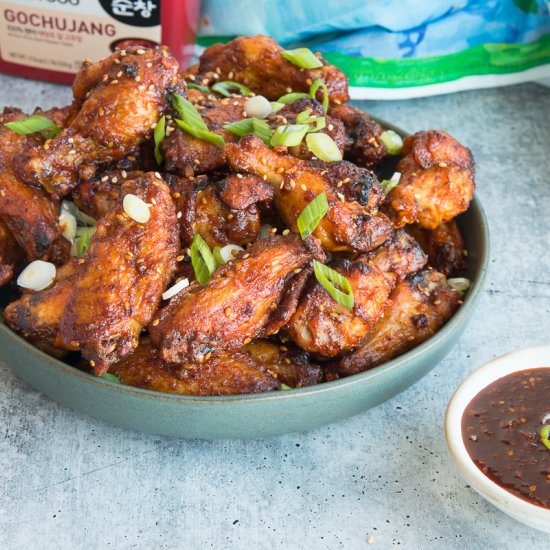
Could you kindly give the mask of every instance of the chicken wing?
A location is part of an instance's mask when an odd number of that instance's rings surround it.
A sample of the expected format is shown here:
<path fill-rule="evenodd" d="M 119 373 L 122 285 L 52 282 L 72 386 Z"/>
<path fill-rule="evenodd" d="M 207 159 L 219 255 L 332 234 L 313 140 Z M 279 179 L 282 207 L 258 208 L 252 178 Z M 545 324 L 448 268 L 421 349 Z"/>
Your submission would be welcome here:
<path fill-rule="evenodd" d="M 449 278 L 463 276 L 467 269 L 468 265 L 465 244 L 462 236 L 455 221 L 452 221 L 442 224 L 432 230 L 424 229 L 416 225 L 407 226 L 407 231 L 411 233 L 419 243 L 428 257 L 429 265 Z"/>
<path fill-rule="evenodd" d="M 346 376 L 367 370 L 392 359 L 416 347 L 437 332 L 455 312 L 459 305 L 460 295 L 448 286 L 444 275 L 435 271 L 423 271 L 408 278 L 398 284 L 391 296 L 383 316 L 373 328 L 360 349 L 340 359 L 338 370 L 341 375 Z"/>
<path fill-rule="evenodd" d="M 346 139 L 344 143 L 345 158 L 356 163 L 360 166 L 371 167 L 381 164 L 389 155 L 387 150 L 380 139 L 380 135 L 384 132 L 382 126 L 372 119 L 367 113 L 348 104 L 333 105 L 329 111 L 329 115 L 344 126 Z"/>
<path fill-rule="evenodd" d="M 36 292 L 30 291 L 24 293 L 19 299 L 12 302 L 5 308 L 3 315 L 7 325 L 29 342 L 52 356 L 61 357 L 65 356 L 72 346 L 64 346 L 58 337 L 60 324 L 72 289 L 78 268 L 78 260 L 73 259 L 56 270 L 56 278 L 53 285 L 44 290 Z"/>
<path fill-rule="evenodd" d="M 79 348 L 85 358 L 89 360 L 98 376 L 105 372 L 110 364 L 131 353 L 136 345 L 143 326 L 149 323 L 161 300 L 161 296 L 173 273 L 179 249 L 177 223 L 174 206 L 167 186 L 156 174 L 148 173 L 138 179 L 127 181 L 122 185 L 121 194 L 125 196 L 131 193 L 150 205 L 150 219 L 145 223 L 138 223 L 128 216 L 119 202 L 118 208 L 99 221 L 86 256 L 82 260 L 60 326 L 60 334 L 64 345 Z"/>
<path fill-rule="evenodd" d="M 0 287 L 6 284 L 11 279 L 14 274 L 14 272 L 23 259 L 24 255 L 22 250 L 13 236 L 8 227 L 0 217 Z"/>
<path fill-rule="evenodd" d="M 42 147 L 33 148 L 17 160 L 20 177 L 29 183 L 42 185 L 53 196 L 63 196 L 76 186 L 80 179 L 87 180 L 95 174 L 97 166 L 115 161 L 137 151 L 142 142 L 151 138 L 153 128 L 169 103 L 170 90 L 181 90 L 178 74 L 178 63 L 165 48 L 144 49 L 138 46 L 131 46 L 124 50 L 119 50 L 95 64 L 85 64 L 77 75 L 73 87 L 74 99 L 81 104 L 80 110 L 68 126 Z"/>
<path fill-rule="evenodd" d="M 208 284 L 204 288 L 195 282 L 174 298 L 157 315 L 149 330 L 153 344 L 160 349 L 161 357 L 168 362 L 190 361 L 199 362 L 224 352 L 236 350 L 260 335 L 267 336 L 269 332 L 263 331 L 285 294 L 285 288 L 292 280 L 315 257 L 322 257 L 322 253 L 314 239 L 308 238 L 305 242 L 294 236 L 272 236 L 255 243 L 244 253 L 216 270 Z"/>
<path fill-rule="evenodd" d="M 18 109 L 4 109 L 0 117 L 0 216 L 8 227 L 12 235 L 25 252 L 29 260 L 42 259 L 52 261 L 57 264 L 62 264 L 68 259 L 70 243 L 62 237 L 59 225 L 59 203 L 42 190 L 30 186 L 21 181 L 14 172 L 13 167 L 14 158 L 20 153 L 44 141 L 40 134 L 20 135 L 6 127 L 5 123 L 22 119 L 27 116 Z M 46 112 L 37 112 L 48 118 L 60 121 L 67 113 L 63 110 L 56 109 Z"/>
<path fill-rule="evenodd" d="M 326 192 L 329 209 L 313 233 L 321 242 L 323 248 L 328 251 L 355 251 L 364 252 L 372 249 L 383 243 L 391 233 L 391 226 L 385 218 L 375 215 L 374 209 L 383 197 L 378 181 L 373 173 L 365 169 L 361 169 L 346 162 L 336 163 L 315 163 L 298 159 L 286 153 L 270 149 L 257 136 L 249 135 L 242 138 L 238 144 L 229 144 L 225 146 L 229 162 L 234 170 L 252 173 L 262 177 L 273 186 L 275 195 L 274 202 L 280 215 L 291 230 L 297 232 L 297 218 L 307 205 L 319 194 Z M 355 197 L 351 197 L 352 190 L 356 192 Z"/>
<path fill-rule="evenodd" d="M 389 295 L 397 282 L 409 274 L 415 272 L 424 266 L 426 259 L 419 246 L 411 237 L 402 231 L 397 231 L 388 242 L 371 253 L 362 255 L 356 261 L 344 260 L 333 261 L 331 267 L 348 279 L 353 290 L 354 306 L 352 310 L 336 302 L 313 276 L 285 330 L 294 342 L 303 349 L 323 357 L 332 357 L 360 345 L 380 316 L 386 305 Z"/>
<path fill-rule="evenodd" d="M 192 67 L 186 77 L 203 85 L 209 85 L 219 81 L 235 81 L 243 84 L 256 93 L 262 95 L 271 100 L 275 100 L 288 92 L 308 92 L 313 80 L 322 79 L 327 86 L 331 102 L 348 102 L 348 78 L 333 65 L 328 65 L 318 53 L 318 58 L 323 62 L 323 66 L 316 69 L 301 69 L 283 57 L 282 53 L 283 49 L 271 37 L 259 36 L 241 36 L 225 44 L 215 44 L 207 48 L 201 55 L 198 67 Z"/>
<path fill-rule="evenodd" d="M 473 196 L 475 184 L 474 177 L 474 162 L 470 150 L 463 146 L 448 134 L 442 131 L 433 130 L 425 132 L 420 132 L 405 138 L 401 157 L 396 170 L 402 174 L 399 183 L 388 195 L 388 205 L 396 226 L 402 227 L 415 222 L 425 229 L 433 229 L 466 211 Z"/>

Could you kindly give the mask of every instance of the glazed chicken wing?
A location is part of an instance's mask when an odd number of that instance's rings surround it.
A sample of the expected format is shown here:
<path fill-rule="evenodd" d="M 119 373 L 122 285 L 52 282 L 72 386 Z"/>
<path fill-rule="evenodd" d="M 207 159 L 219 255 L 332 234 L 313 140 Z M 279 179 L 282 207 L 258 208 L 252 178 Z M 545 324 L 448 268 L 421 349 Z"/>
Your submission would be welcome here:
<path fill-rule="evenodd" d="M 438 331 L 454 313 L 459 305 L 460 295 L 448 286 L 444 275 L 435 271 L 423 271 L 410 277 L 399 283 L 391 295 L 383 316 L 373 328 L 361 348 L 341 359 L 338 369 L 341 375 L 346 376 L 367 370 L 392 359 L 419 345 Z"/>
<path fill-rule="evenodd" d="M 200 57 L 199 66 L 191 70 L 188 77 L 203 85 L 209 85 L 219 81 L 235 81 L 243 84 L 256 93 L 262 95 L 271 100 L 275 100 L 290 92 L 308 92 L 313 80 L 322 79 L 327 86 L 331 102 L 345 103 L 349 98 L 348 91 L 348 81 L 345 75 L 333 65 L 328 65 L 319 54 L 319 59 L 323 62 L 323 66 L 315 69 L 301 69 L 283 57 L 282 53 L 283 49 L 271 38 L 259 35 L 257 36 L 241 36 L 225 44 L 215 44 L 207 48 Z"/>
<path fill-rule="evenodd" d="M 149 323 L 160 302 L 161 296 L 173 273 L 179 248 L 177 226 L 174 206 L 167 185 L 154 174 L 148 173 L 138 179 L 125 182 L 121 188 L 122 195 L 134 195 L 150 205 L 150 219 L 145 223 L 138 223 L 127 215 L 119 202 L 118 208 L 99 221 L 86 256 L 82 260 L 60 325 L 61 337 L 64 345 L 79 348 L 85 358 L 89 360 L 98 376 L 105 372 L 110 364 L 132 352 L 138 341 L 142 328 Z"/>
<path fill-rule="evenodd" d="M 402 174 L 399 183 L 388 195 L 388 204 L 392 218 L 399 227 L 415 222 L 425 229 L 433 229 L 466 211 L 473 196 L 475 184 L 474 177 L 474 162 L 470 150 L 463 146 L 448 134 L 442 131 L 433 130 L 425 132 L 419 132 L 405 138 L 401 158 L 396 170 Z"/>
<path fill-rule="evenodd" d="M 264 341 L 254 342 L 237 351 L 216 356 L 203 363 L 168 364 L 161 359 L 159 351 L 145 338 L 133 354 L 110 367 L 109 372 L 118 376 L 123 384 L 169 393 L 192 395 L 224 395 L 245 394 L 279 390 L 281 382 L 295 388 L 320 382 L 321 372 L 319 367 L 310 363 L 305 355 L 281 350 L 280 346 Z"/>
<path fill-rule="evenodd" d="M 0 286 L 5 285 L 12 277 L 17 267 L 23 259 L 24 255 L 22 250 L 6 225 L 0 217 Z"/>
<path fill-rule="evenodd" d="M 285 295 L 285 288 L 314 257 L 323 257 L 314 239 L 301 240 L 295 236 L 272 236 L 257 242 L 234 260 L 218 268 L 207 285 L 203 287 L 195 283 L 173 298 L 167 306 L 160 310 L 149 329 L 153 344 L 160 349 L 161 357 L 167 362 L 179 362 L 186 361 L 199 362 L 224 352 L 238 349 L 260 335 L 269 336 L 269 331 L 263 330 Z"/>
<path fill-rule="evenodd" d="M 285 330 L 294 342 L 303 349 L 324 357 L 332 357 L 358 346 L 365 338 L 384 310 L 389 296 L 397 281 L 425 266 L 426 259 L 417 243 L 408 235 L 402 231 L 397 231 L 386 243 L 371 253 L 362 255 L 355 261 L 339 260 L 332 263 L 331 267 L 347 278 L 353 290 L 354 306 L 352 310 L 336 302 L 313 276 Z"/>
<path fill-rule="evenodd" d="M 170 89 L 179 89 L 178 63 L 165 48 L 144 49 L 138 46 L 131 46 L 125 50 L 117 51 L 96 64 L 85 64 L 77 75 L 73 87 L 75 100 L 81 104 L 80 110 L 68 126 L 42 147 L 31 149 L 18 160 L 19 173 L 26 182 L 42 185 L 53 196 L 63 196 L 78 184 L 80 179 L 90 179 L 95 173 L 97 166 L 115 161 L 138 150 L 141 143 L 151 138 L 152 130 L 168 104 Z"/>
<path fill-rule="evenodd" d="M 367 113 L 348 104 L 333 105 L 329 111 L 329 115 L 334 119 L 343 124 L 345 131 L 345 158 L 356 163 L 360 166 L 370 167 L 378 165 L 386 159 L 389 155 L 387 150 L 380 139 L 380 136 L 384 131 L 380 124 L 370 118 Z"/>
<path fill-rule="evenodd" d="M 19 135 L 4 124 L 22 119 L 27 116 L 18 109 L 5 109 L 0 117 L 0 216 L 8 227 L 12 235 L 24 251 L 29 260 L 41 259 L 52 261 L 59 265 L 67 260 L 70 247 L 69 242 L 62 237 L 59 225 L 59 203 L 42 190 L 29 186 L 18 178 L 13 169 L 14 158 L 20 153 L 45 141 L 40 134 Z M 66 114 L 65 110 L 56 109 L 46 112 L 35 112 L 60 123 Z"/>
<path fill-rule="evenodd" d="M 270 149 L 260 139 L 253 135 L 242 137 L 238 144 L 229 144 L 225 146 L 230 164 L 234 170 L 248 172 L 260 176 L 273 186 L 275 196 L 274 201 L 276 208 L 286 224 L 292 231 L 297 232 L 297 218 L 307 205 L 318 195 L 325 191 L 330 209 L 314 231 L 314 235 L 319 238 L 324 249 L 330 251 L 368 251 L 383 243 L 391 232 L 391 226 L 385 218 L 374 214 L 374 209 L 383 197 L 378 181 L 372 172 L 354 166 L 347 162 L 335 163 L 315 163 L 298 159 L 286 153 Z"/>

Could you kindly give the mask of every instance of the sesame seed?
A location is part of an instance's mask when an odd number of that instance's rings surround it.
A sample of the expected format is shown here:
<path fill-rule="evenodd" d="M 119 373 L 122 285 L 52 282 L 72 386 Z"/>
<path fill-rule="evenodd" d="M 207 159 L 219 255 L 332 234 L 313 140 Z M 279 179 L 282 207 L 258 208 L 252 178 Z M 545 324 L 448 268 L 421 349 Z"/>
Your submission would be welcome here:
<path fill-rule="evenodd" d="M 76 154 L 76 150 L 75 149 L 71 149 L 68 153 L 68 154 L 72 155 Z"/>
<path fill-rule="evenodd" d="M 173 198 L 177 198 L 176 199 L 181 197 L 181 193 L 180 192 L 176 192 L 172 194 Z"/>
<path fill-rule="evenodd" d="M 252 340 L 250 337 L 248 337 L 243 340 L 243 344 L 245 345 L 249 344 Z"/>
<path fill-rule="evenodd" d="M 183 255 L 179 255 L 176 257 L 176 261 L 179 262 L 183 261 L 184 257 Z"/>
<path fill-rule="evenodd" d="M 109 77 L 108 74 L 104 74 L 102 78 L 102 79 L 104 82 L 108 80 Z"/>
<path fill-rule="evenodd" d="M 324 307 L 321 303 L 318 307 L 319 311 L 323 312 L 324 311 Z"/>
<path fill-rule="evenodd" d="M 116 184 L 118 181 L 118 179 L 115 175 L 111 180 L 112 183 Z"/>
<path fill-rule="evenodd" d="M 72 144 L 73 142 L 74 144 L 74 138 L 70 137 L 68 138 L 68 142 Z"/>
<path fill-rule="evenodd" d="M 127 172 L 124 170 L 122 170 L 121 174 L 123 178 L 126 178 L 127 176 Z"/>
<path fill-rule="evenodd" d="M 146 64 L 147 68 L 151 68 L 153 64 L 150 62 L 149 62 Z"/>
<path fill-rule="evenodd" d="M 78 341 L 74 340 L 71 340 L 70 343 L 71 346 L 74 347 L 78 347 L 79 345 Z"/>
<path fill-rule="evenodd" d="M 95 367 L 96 364 L 94 360 L 90 360 L 90 366 Z"/>
<path fill-rule="evenodd" d="M 116 76 L 118 77 L 116 78 L 120 78 L 123 74 L 123 72 L 121 71 L 119 71 Z"/>
<path fill-rule="evenodd" d="M 116 84 L 119 82 L 117 81 L 119 80 L 115 79 L 111 81 L 110 84 Z"/>
<path fill-rule="evenodd" d="M 154 172 L 154 176 L 158 179 L 162 179 L 160 173 L 158 172 Z"/>
<path fill-rule="evenodd" d="M 145 52 L 145 50 L 141 49 L 139 49 L 135 52 L 139 55 L 143 55 Z"/>
<path fill-rule="evenodd" d="M 85 259 L 84 258 L 80 258 L 78 261 L 79 264 L 83 264 L 85 263 Z"/>
<path fill-rule="evenodd" d="M 177 219 L 181 219 L 182 215 L 182 212 L 180 211 L 178 211 L 176 215 Z"/>
<path fill-rule="evenodd" d="M 282 231 L 282 234 L 283 236 L 287 236 L 290 232 L 290 230 L 288 229 L 286 229 Z"/>
<path fill-rule="evenodd" d="M 305 184 L 301 184 L 301 188 L 303 191 L 307 191 L 307 188 Z"/>
<path fill-rule="evenodd" d="M 226 307 L 224 312 L 226 317 L 230 316 L 231 312 L 231 309 L 228 307 Z"/>
<path fill-rule="evenodd" d="M 121 50 L 120 54 L 122 58 L 123 57 L 127 55 L 127 54 L 126 50 Z"/>
<path fill-rule="evenodd" d="M 239 173 L 236 174 L 236 175 L 238 179 L 242 179 L 243 177 L 243 175 Z"/>
<path fill-rule="evenodd" d="M 335 126 L 331 123 L 332 124 L 329 124 L 327 128 L 328 128 L 329 131 L 333 131 L 334 127 Z"/>
<path fill-rule="evenodd" d="M 228 221 L 229 220 L 232 220 L 234 218 L 234 214 L 233 213 L 229 213 L 227 216 Z"/>
<path fill-rule="evenodd" d="M 345 196 L 341 193 L 337 193 L 338 198 L 343 202 L 345 201 Z"/>
<path fill-rule="evenodd" d="M 157 326 L 158 325 L 160 321 L 159 319 L 154 319 L 156 320 L 153 320 L 152 324 L 153 326 Z"/>
<path fill-rule="evenodd" d="M 120 60 L 117 58 L 115 58 L 114 61 L 115 64 L 120 64 Z"/>

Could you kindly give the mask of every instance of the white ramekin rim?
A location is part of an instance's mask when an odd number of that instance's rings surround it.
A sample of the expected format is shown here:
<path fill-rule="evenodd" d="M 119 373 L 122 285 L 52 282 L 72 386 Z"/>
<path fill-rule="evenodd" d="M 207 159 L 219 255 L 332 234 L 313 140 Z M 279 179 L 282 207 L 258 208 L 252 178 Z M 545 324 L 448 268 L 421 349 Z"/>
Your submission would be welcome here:
<path fill-rule="evenodd" d="M 473 372 L 462 382 L 453 395 L 448 406 L 445 418 L 445 432 L 449 451 L 460 472 L 473 488 L 490 502 L 513 517 L 532 527 L 550 532 L 550 511 L 520 498 L 502 488 L 485 475 L 475 464 L 468 453 L 462 437 L 462 417 L 465 409 L 472 399 L 483 389 L 493 382 L 509 374 L 528 369 L 550 367 L 550 346 L 541 346 L 516 351 L 500 356 L 485 364 Z"/>

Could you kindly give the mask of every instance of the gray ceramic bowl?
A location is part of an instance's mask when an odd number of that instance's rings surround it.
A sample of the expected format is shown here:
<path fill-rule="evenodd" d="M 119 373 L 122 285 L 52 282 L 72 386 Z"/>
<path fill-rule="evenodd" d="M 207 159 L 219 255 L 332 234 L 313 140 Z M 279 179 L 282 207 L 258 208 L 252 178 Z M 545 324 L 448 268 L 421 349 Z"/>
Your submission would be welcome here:
<path fill-rule="evenodd" d="M 339 380 L 310 387 L 269 393 L 237 396 L 205 397 L 183 396 L 154 392 L 113 383 L 90 375 L 51 357 L 35 348 L 11 331 L 0 320 L 0 360 L 8 364 L 16 374 L 36 389 L 65 405 L 117 426 L 156 434 L 191 438 L 214 439 L 232 438 L 251 439 L 298 431 L 304 431 L 349 417 L 376 406 L 408 388 L 435 367 L 457 341 L 472 316 L 482 291 L 487 269 L 489 253 L 489 242 L 487 221 L 478 200 L 474 198 L 469 209 L 458 221 L 469 251 L 471 288 L 466 296 L 464 304 L 444 327 L 430 339 L 410 352 L 371 370 Z"/>

